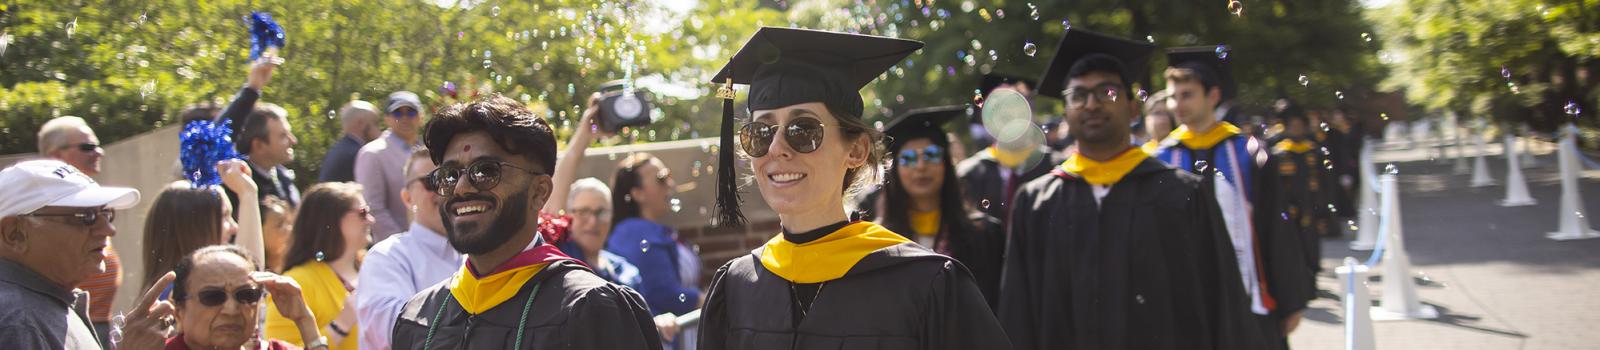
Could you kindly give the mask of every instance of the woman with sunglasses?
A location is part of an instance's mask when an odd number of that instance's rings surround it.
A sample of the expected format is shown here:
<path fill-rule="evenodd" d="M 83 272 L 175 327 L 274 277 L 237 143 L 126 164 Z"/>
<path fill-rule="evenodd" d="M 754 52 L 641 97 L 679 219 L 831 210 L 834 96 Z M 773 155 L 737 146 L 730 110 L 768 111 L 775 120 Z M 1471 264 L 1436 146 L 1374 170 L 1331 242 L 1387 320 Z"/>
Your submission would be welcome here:
<path fill-rule="evenodd" d="M 759 30 L 713 79 L 724 86 L 717 95 L 725 100 L 718 192 L 719 223 L 736 227 L 743 223 L 735 180 L 732 84 L 750 84 L 748 106 L 752 120 L 738 130 L 738 149 L 746 155 L 762 198 L 777 215 L 781 232 L 750 254 L 733 259 L 717 271 L 703 309 L 700 336 L 701 349 L 812 349 L 871 348 L 882 349 L 1011 348 L 970 273 L 958 262 L 923 247 L 875 223 L 849 220 L 844 206 L 847 193 L 875 180 L 882 153 L 877 144 L 883 137 L 861 120 L 864 109 L 859 89 L 923 46 L 919 41 L 801 29 L 764 27 Z"/>
<path fill-rule="evenodd" d="M 352 295 L 358 284 L 359 253 L 370 243 L 370 231 L 375 219 L 370 212 L 362 195 L 360 186 L 352 183 L 324 183 L 312 187 L 304 197 L 291 233 L 290 246 L 285 259 L 285 275 L 302 285 L 305 303 L 313 313 L 318 327 L 328 336 L 330 348 L 350 350 L 358 348 L 358 329 Z M 266 319 L 266 336 L 282 339 L 298 346 L 305 344 L 294 319 L 280 313 L 270 313 Z"/>
<path fill-rule="evenodd" d="M 947 255 L 959 261 L 969 269 L 991 307 L 995 306 L 1004 246 L 1003 225 L 997 219 L 968 207 L 963 199 L 949 150 L 952 145 L 941 127 L 956 117 L 966 117 L 966 106 L 945 106 L 913 110 L 887 124 L 884 132 L 889 138 L 889 154 L 894 157 L 880 198 L 878 223 L 888 230 L 899 233 L 940 254 Z"/>
<path fill-rule="evenodd" d="M 177 263 L 174 269 L 172 304 L 175 309 L 175 319 L 181 331 L 166 340 L 165 350 L 201 349 L 262 349 L 275 350 L 293 348 L 288 342 L 270 338 L 259 344 L 246 344 L 257 339 L 255 329 L 259 310 L 258 305 L 267 294 L 271 294 L 278 314 L 289 316 L 295 328 L 297 338 L 314 340 L 304 348 L 310 350 L 324 350 L 328 348 L 316 325 L 316 320 L 301 295 L 301 287 L 292 279 L 266 272 L 257 272 L 261 267 L 241 247 L 230 245 L 212 245 L 184 255 Z"/>

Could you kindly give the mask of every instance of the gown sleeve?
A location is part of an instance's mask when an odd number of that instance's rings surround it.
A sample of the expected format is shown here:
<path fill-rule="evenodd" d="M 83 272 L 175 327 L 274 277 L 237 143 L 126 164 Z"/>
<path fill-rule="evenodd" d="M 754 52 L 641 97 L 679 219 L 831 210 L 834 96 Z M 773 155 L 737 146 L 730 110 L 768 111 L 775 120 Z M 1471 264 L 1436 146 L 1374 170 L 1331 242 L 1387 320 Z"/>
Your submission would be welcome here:
<path fill-rule="evenodd" d="M 1010 342 L 969 273 L 960 265 L 952 261 L 946 261 L 940 273 L 927 285 L 930 291 L 929 302 L 930 314 L 925 319 L 923 344 L 925 349 L 1012 349 Z"/>
<path fill-rule="evenodd" d="M 609 284 L 606 286 L 590 290 L 582 297 L 574 302 L 571 314 L 575 319 L 566 332 L 567 342 L 574 349 L 652 349 L 659 350 L 663 348 L 660 338 L 648 309 L 642 297 L 629 288 Z"/>
<path fill-rule="evenodd" d="M 1264 340 L 1250 310 L 1250 296 L 1244 289 L 1232 242 L 1221 210 L 1214 199 L 1216 195 L 1212 186 L 1215 182 L 1203 179 L 1192 197 L 1198 199 L 1189 201 L 1190 223 L 1181 226 L 1193 230 L 1184 236 L 1194 238 L 1195 263 L 1201 278 L 1198 282 L 1207 306 L 1202 317 L 1208 328 L 1210 347 L 1217 349 L 1266 349 Z"/>
<path fill-rule="evenodd" d="M 725 292 L 722 288 L 730 266 L 735 261 L 730 261 L 717 270 L 707 291 L 707 297 L 702 309 L 702 313 L 698 336 L 698 345 L 700 350 L 718 350 L 726 348 L 727 326 L 728 321 Z"/>
<path fill-rule="evenodd" d="M 1284 209 L 1279 191 L 1280 187 L 1272 173 L 1276 171 L 1279 162 L 1287 160 L 1275 156 L 1268 157 L 1255 178 L 1256 194 L 1254 203 L 1256 233 L 1266 275 L 1268 291 L 1276 303 L 1273 315 L 1286 315 L 1303 310 L 1314 295 L 1314 276 L 1306 262 L 1307 245 L 1302 241 L 1306 238 L 1295 230 L 1286 230 L 1276 223 L 1281 222 Z"/>
<path fill-rule="evenodd" d="M 1036 294 L 1041 290 L 1035 269 L 1039 267 L 1035 262 L 1038 252 L 1032 250 L 1039 245 L 1033 241 L 1035 237 L 1034 214 L 1046 212 L 1047 208 L 1033 208 L 1035 194 L 1027 190 L 1021 190 L 1017 195 L 1007 225 L 1008 236 L 1001 276 L 998 311 L 998 315 L 1002 325 L 1014 346 L 1023 349 L 1033 349 L 1042 348 L 1036 330 L 1041 325 L 1039 308 L 1041 304 Z M 1061 315 L 1062 329 L 1071 329 L 1071 315 Z M 1070 299 L 1071 295 L 1055 295 L 1056 298 Z"/>

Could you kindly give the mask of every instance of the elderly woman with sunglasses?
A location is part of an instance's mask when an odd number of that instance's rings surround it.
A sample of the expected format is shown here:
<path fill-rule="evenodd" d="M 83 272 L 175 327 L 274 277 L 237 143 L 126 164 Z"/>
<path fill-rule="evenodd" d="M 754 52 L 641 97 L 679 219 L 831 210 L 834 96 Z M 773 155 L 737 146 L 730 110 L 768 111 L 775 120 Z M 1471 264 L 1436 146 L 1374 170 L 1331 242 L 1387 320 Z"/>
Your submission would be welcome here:
<path fill-rule="evenodd" d="M 276 311 L 294 323 L 297 338 L 312 339 L 304 348 L 310 350 L 324 350 L 328 348 L 326 341 L 320 334 L 315 317 L 302 298 L 300 285 L 290 278 L 265 272 L 257 272 L 261 267 L 241 247 L 230 245 L 212 245 L 188 254 L 179 260 L 174 270 L 172 301 L 180 333 L 166 340 L 165 350 L 198 349 L 291 349 L 291 344 L 275 339 L 259 339 L 256 330 L 260 302 L 268 293 L 272 296 Z"/>
<path fill-rule="evenodd" d="M 283 276 L 291 278 L 303 286 L 305 303 L 314 314 L 320 330 L 326 330 L 331 348 L 351 350 L 358 349 L 359 332 L 353 293 L 358 284 L 359 253 L 370 243 L 370 232 L 375 220 L 363 199 L 361 186 L 351 183 L 324 183 L 312 187 L 305 196 L 291 232 L 290 246 L 285 259 L 286 269 Z M 281 339 L 297 345 L 311 343 L 300 335 L 298 321 L 288 314 L 268 313 L 265 332 L 268 336 Z"/>
<path fill-rule="evenodd" d="M 873 181 L 882 155 L 879 144 L 882 135 L 864 123 L 860 88 L 923 46 L 920 42 L 890 38 L 789 28 L 764 27 L 759 30 L 714 79 L 723 84 L 750 84 L 748 106 L 752 120 L 738 131 L 738 147 L 747 157 L 762 199 L 776 212 L 782 231 L 748 255 L 736 257 L 718 270 L 709 290 L 700 325 L 700 349 L 1010 349 L 1009 343 L 970 274 L 961 263 L 923 247 L 876 223 L 850 220 L 845 209 L 846 193 Z M 719 170 L 718 204 L 721 223 L 737 225 L 743 220 L 738 204 L 732 149 L 732 86 L 724 86 L 718 96 L 730 100 L 724 103 L 724 135 Z"/>

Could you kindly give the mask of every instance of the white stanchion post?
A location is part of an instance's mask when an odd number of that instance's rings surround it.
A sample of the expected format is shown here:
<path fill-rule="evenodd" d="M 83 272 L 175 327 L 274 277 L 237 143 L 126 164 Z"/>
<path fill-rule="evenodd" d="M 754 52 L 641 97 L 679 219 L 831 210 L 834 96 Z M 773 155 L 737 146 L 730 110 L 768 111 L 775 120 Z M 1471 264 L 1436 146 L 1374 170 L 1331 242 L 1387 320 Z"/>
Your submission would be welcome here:
<path fill-rule="evenodd" d="M 1347 350 L 1375 350 L 1375 340 L 1371 315 L 1371 307 L 1370 296 L 1367 284 L 1368 267 L 1359 264 L 1354 257 L 1345 257 L 1343 266 L 1336 268 L 1336 274 L 1341 282 L 1343 295 L 1342 301 L 1344 313 L 1344 321 Z"/>
<path fill-rule="evenodd" d="M 1530 194 L 1520 164 L 1521 157 L 1516 146 L 1517 136 L 1513 133 L 1507 132 L 1504 137 L 1508 173 L 1506 183 L 1506 196 L 1499 204 L 1504 207 L 1530 206 L 1538 203 Z"/>
<path fill-rule="evenodd" d="M 1558 216 L 1558 231 L 1545 234 L 1547 238 L 1559 241 L 1600 238 L 1600 233 L 1592 228 L 1585 217 L 1584 203 L 1580 194 L 1580 182 L 1582 165 L 1580 161 L 1575 136 L 1577 129 L 1574 125 L 1569 124 L 1566 132 L 1560 141 L 1558 149 L 1559 169 L 1561 173 L 1562 191 L 1560 206 Z"/>
<path fill-rule="evenodd" d="M 1495 185 L 1495 181 L 1490 174 L 1487 159 L 1486 139 L 1479 133 L 1474 133 L 1473 136 L 1476 146 L 1477 154 L 1474 160 L 1473 167 L 1473 176 L 1470 183 L 1470 187 L 1485 187 Z M 1480 127 L 1477 131 L 1482 132 L 1484 128 Z"/>
<path fill-rule="evenodd" d="M 1387 209 L 1383 214 L 1387 221 L 1387 238 L 1383 261 L 1383 293 L 1380 306 L 1372 308 L 1373 320 L 1380 321 L 1415 319 L 1432 319 L 1438 317 L 1437 310 L 1429 305 L 1422 304 L 1417 296 L 1415 283 L 1410 272 L 1409 258 L 1404 245 L 1404 237 L 1397 179 L 1397 175 L 1391 173 L 1378 176 L 1381 186 L 1380 193 Z"/>
<path fill-rule="evenodd" d="M 1364 144 L 1359 155 L 1359 172 L 1360 182 L 1356 189 L 1360 193 L 1358 207 L 1358 223 L 1355 228 L 1357 238 L 1349 243 L 1349 248 L 1358 251 L 1368 251 L 1374 249 L 1379 228 L 1379 207 L 1378 194 L 1371 189 L 1378 179 L 1372 175 L 1376 173 L 1373 158 L 1373 149 L 1376 143 L 1369 139 L 1363 139 Z"/>
<path fill-rule="evenodd" d="M 1449 123 L 1456 153 L 1454 168 L 1453 169 L 1455 174 L 1462 175 L 1470 174 L 1471 170 L 1467 161 L 1465 153 L 1465 146 L 1462 141 L 1462 133 L 1459 121 L 1459 116 L 1453 112 L 1449 114 Z"/>
<path fill-rule="evenodd" d="M 1534 134 L 1531 129 L 1525 125 L 1523 125 L 1520 133 L 1527 136 L 1521 138 L 1523 146 L 1521 153 L 1522 159 L 1521 167 L 1526 168 L 1535 168 L 1541 166 L 1540 161 L 1533 155 L 1534 137 L 1533 139 Z"/>

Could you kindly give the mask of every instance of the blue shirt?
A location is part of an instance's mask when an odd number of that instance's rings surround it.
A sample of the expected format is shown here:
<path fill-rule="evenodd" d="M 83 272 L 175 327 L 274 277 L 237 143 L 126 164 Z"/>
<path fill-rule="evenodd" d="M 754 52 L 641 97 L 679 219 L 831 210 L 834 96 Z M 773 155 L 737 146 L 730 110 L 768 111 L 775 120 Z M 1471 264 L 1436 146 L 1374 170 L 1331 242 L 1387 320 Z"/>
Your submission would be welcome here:
<path fill-rule="evenodd" d="M 680 254 L 674 232 L 671 228 L 640 218 L 630 218 L 616 224 L 609 239 L 605 250 L 620 256 L 637 267 L 641 278 L 640 284 L 634 288 L 645 298 L 653 314 L 671 313 L 681 315 L 697 308 L 701 292 L 696 286 L 685 285 L 680 275 L 679 262 Z"/>

